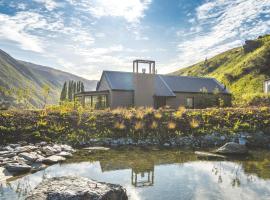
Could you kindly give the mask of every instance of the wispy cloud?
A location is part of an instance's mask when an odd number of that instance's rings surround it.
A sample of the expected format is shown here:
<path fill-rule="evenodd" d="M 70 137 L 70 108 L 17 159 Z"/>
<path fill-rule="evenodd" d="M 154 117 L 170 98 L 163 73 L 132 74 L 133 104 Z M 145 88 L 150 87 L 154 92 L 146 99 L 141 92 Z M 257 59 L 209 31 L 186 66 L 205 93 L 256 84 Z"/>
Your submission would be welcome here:
<path fill-rule="evenodd" d="M 245 39 L 253 38 L 266 33 L 270 31 L 270 19 L 269 15 L 270 5 L 270 1 L 254 0 L 213 0 L 203 4 L 196 9 L 196 15 L 189 20 L 192 27 L 188 30 L 184 30 L 178 31 L 178 35 L 183 38 L 178 45 L 178 49 L 179 57 L 174 64 L 176 66 L 171 70 L 177 69 L 175 67 L 186 66 L 204 59 L 206 57 L 210 57 L 229 49 L 241 45 Z"/>
<path fill-rule="evenodd" d="M 43 44 L 42 40 L 38 37 L 32 34 L 27 32 L 28 29 L 32 29 L 29 26 L 42 22 L 40 20 L 40 15 L 35 13 L 23 12 L 21 12 L 14 16 L 9 16 L 4 14 L 0 14 L 0 40 L 6 40 L 14 42 L 19 45 L 22 49 L 37 52 L 43 52 Z"/>

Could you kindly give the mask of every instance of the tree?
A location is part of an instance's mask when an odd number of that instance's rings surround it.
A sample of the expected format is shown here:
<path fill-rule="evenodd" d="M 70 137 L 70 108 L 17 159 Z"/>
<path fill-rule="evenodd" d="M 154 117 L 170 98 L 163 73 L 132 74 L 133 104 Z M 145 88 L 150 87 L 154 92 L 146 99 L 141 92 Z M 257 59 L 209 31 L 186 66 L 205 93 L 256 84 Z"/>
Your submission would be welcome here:
<path fill-rule="evenodd" d="M 73 81 L 69 81 L 68 88 L 68 100 L 71 101 L 72 99 L 73 85 Z"/>
<path fill-rule="evenodd" d="M 60 101 L 65 101 L 67 98 L 67 82 L 64 82 L 64 85 L 63 85 L 60 97 Z"/>
<path fill-rule="evenodd" d="M 76 93 L 79 93 L 84 91 L 84 86 L 83 82 L 79 81 L 75 82 L 77 81 L 70 80 L 72 81 L 65 82 L 62 88 L 61 94 L 60 97 L 60 101 L 64 101 L 66 100 L 73 101 Z"/>

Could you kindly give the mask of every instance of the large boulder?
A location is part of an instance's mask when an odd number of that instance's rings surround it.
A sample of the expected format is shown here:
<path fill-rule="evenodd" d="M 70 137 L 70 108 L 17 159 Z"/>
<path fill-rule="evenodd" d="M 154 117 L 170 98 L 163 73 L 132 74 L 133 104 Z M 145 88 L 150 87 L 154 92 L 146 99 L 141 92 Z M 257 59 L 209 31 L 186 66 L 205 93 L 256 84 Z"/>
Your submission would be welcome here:
<path fill-rule="evenodd" d="M 5 168 L 11 173 L 16 174 L 29 172 L 31 170 L 31 166 L 28 165 L 23 163 L 9 163 L 5 165 Z"/>
<path fill-rule="evenodd" d="M 248 152 L 248 150 L 245 145 L 243 145 L 233 142 L 229 142 L 227 143 L 221 147 L 216 150 L 215 149 L 215 153 L 224 154 L 247 154 Z"/>
<path fill-rule="evenodd" d="M 33 191 L 31 195 L 26 198 L 28 200 L 87 200 L 127 200 L 128 198 L 125 190 L 122 186 L 114 184 L 103 183 L 94 181 L 86 178 L 78 177 L 55 177 L 53 178 L 46 179 L 37 186 Z"/>

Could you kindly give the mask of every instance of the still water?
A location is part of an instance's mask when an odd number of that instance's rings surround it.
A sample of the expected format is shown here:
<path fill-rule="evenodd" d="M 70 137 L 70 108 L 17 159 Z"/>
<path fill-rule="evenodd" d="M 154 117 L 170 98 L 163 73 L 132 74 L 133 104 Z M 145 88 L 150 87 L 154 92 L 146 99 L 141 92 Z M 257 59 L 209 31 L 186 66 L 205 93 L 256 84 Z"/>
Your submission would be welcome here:
<path fill-rule="evenodd" d="M 89 153 L 88 151 L 80 151 L 72 158 L 61 164 L 51 166 L 42 171 L 24 176 L 18 178 L 0 186 L 0 199 L 7 200 L 23 199 L 43 178 L 57 176 L 77 175 L 90 178 L 99 181 L 121 184 L 127 189 L 129 199 L 134 200 L 172 200 L 177 199 L 190 200 L 194 199 L 202 200 L 211 199 L 216 200 L 220 199 L 237 200 L 270 200 L 270 151 L 253 151 L 250 156 L 239 158 L 232 158 L 225 161 L 211 160 L 198 160 L 196 156 L 193 152 L 168 149 L 153 149 L 125 148 L 116 150 L 102 151 Z"/>

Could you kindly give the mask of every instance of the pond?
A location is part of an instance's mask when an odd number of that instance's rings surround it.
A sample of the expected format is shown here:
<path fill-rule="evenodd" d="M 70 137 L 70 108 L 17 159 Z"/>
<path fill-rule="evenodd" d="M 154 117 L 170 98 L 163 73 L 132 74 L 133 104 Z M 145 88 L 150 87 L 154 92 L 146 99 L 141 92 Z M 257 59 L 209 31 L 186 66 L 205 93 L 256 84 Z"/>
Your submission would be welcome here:
<path fill-rule="evenodd" d="M 124 148 L 122 149 L 114 149 L 107 151 L 90 152 L 85 150 L 83 151 L 78 151 L 74 157 L 61 164 L 51 166 L 42 171 L 20 177 L 6 184 L 2 184 L 0 188 L 0 199 L 7 200 L 22 199 L 39 183 L 46 177 L 76 175 L 85 177 L 100 181 L 120 184 L 126 188 L 130 200 L 168 200 L 181 199 L 186 200 L 197 199 L 201 200 L 208 199 L 218 200 L 217 199 L 257 200 L 261 199 L 270 200 L 270 151 L 252 151 L 248 157 L 232 158 L 225 161 L 213 160 L 198 160 L 195 154 L 190 151 L 183 151 L 176 149 L 153 149 L 131 148 Z"/>

